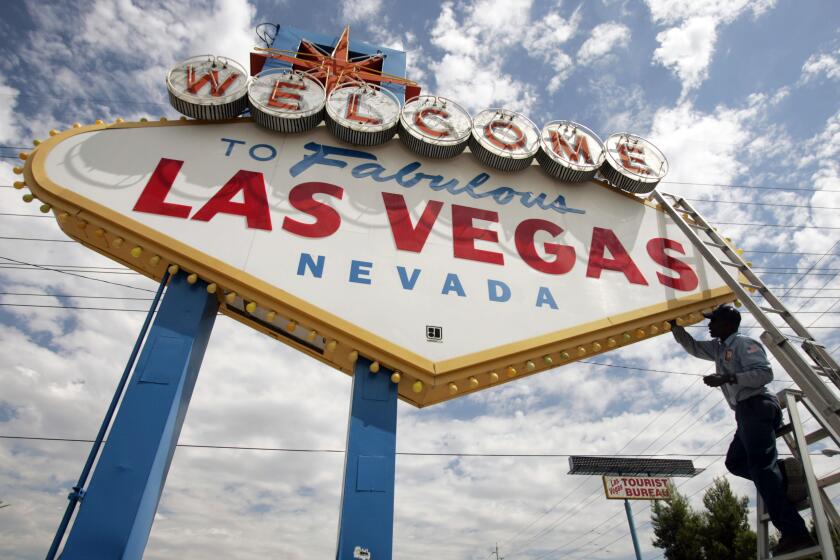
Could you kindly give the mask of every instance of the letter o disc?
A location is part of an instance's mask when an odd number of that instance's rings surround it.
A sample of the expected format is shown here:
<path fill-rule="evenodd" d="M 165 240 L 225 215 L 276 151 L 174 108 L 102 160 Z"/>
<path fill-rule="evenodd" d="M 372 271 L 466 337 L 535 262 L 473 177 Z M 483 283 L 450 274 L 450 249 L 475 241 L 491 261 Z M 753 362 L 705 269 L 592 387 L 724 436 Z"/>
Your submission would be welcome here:
<path fill-rule="evenodd" d="M 643 138 L 629 133 L 617 133 L 608 137 L 605 143 L 605 161 L 600 170 L 605 179 L 614 186 L 622 190 L 633 193 L 642 194 L 652 192 L 669 171 L 669 165 L 663 153 L 651 143 Z"/>
<path fill-rule="evenodd" d="M 543 127 L 540 140 L 540 149 L 536 157 L 541 166 L 548 175 L 565 182 L 583 182 L 593 178 L 603 163 L 605 155 L 603 143 L 595 133 L 586 127 L 571 121 L 560 120 L 550 122 Z"/>
<path fill-rule="evenodd" d="M 318 125 L 323 118 L 326 99 L 324 88 L 319 81 L 303 73 L 287 68 L 265 70 L 254 77 L 248 87 L 248 99 L 254 121 L 265 128 L 281 132 L 301 132 L 309 130 Z"/>
<path fill-rule="evenodd" d="M 394 94 L 387 90 L 370 84 L 350 83 L 336 87 L 329 95 L 326 103 L 327 127 L 339 139 L 352 144 L 368 146 L 378 145 L 390 140 L 397 131 L 401 108 L 400 103 Z"/>
<path fill-rule="evenodd" d="M 177 111 L 189 117 L 205 120 L 223 120 L 237 117 L 247 106 L 248 74 L 240 64 L 226 57 L 210 55 L 202 55 L 190 58 L 178 64 L 169 71 L 166 79 L 170 102 Z"/>
<path fill-rule="evenodd" d="M 461 153 L 468 143 L 472 126 L 472 121 L 468 112 L 456 103 L 446 98 L 427 95 L 421 95 L 407 102 L 401 112 L 399 126 L 399 138 L 410 149 L 421 156 L 435 158 L 451 158 Z"/>
<path fill-rule="evenodd" d="M 540 139 L 540 132 L 536 125 L 526 117 L 518 113 L 504 109 L 489 109 L 481 112 L 474 119 L 469 144 L 471 151 L 480 162 L 496 169 L 504 171 L 517 171 L 527 168 L 531 163 L 539 147 Z"/>

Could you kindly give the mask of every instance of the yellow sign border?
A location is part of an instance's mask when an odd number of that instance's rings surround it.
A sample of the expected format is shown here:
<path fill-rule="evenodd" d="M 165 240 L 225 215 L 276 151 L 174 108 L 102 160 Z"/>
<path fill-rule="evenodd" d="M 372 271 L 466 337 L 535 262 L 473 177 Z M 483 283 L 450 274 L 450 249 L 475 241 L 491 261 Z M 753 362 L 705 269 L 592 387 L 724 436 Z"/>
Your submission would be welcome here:
<path fill-rule="evenodd" d="M 398 384 L 399 398 L 418 407 L 424 407 L 550 369 L 661 334 L 669 330 L 668 320 L 676 319 L 683 325 L 703 320 L 699 312 L 736 299 L 729 288 L 718 288 L 532 338 L 451 359 L 433 362 L 271 285 L 58 185 L 46 177 L 45 162 L 48 154 L 60 142 L 75 135 L 98 130 L 147 127 L 184 126 L 248 122 L 252 119 L 239 118 L 231 121 L 198 121 L 182 119 L 178 121 L 101 123 L 73 128 L 53 134 L 28 155 L 23 171 L 25 182 L 35 197 L 49 205 L 63 231 L 74 240 L 158 282 L 171 264 L 217 286 L 220 312 L 281 341 L 351 376 L 359 354 L 398 374 L 392 378 Z M 288 320 L 291 332 L 303 326 L 310 337 L 322 341 L 321 348 L 270 325 L 242 309 L 229 304 L 224 294 L 234 292 L 243 304 L 247 301 Z M 640 204 L 646 203 L 634 196 L 621 193 Z M 607 184 L 594 181 L 600 186 L 618 192 Z"/>

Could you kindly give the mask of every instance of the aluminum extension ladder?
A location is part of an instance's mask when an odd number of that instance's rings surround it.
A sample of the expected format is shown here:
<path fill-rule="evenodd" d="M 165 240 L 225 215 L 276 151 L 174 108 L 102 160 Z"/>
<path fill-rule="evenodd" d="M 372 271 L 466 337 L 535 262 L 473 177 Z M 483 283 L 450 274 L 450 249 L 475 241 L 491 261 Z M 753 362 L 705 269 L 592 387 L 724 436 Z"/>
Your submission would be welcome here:
<path fill-rule="evenodd" d="M 819 545 L 810 549 L 775 557 L 775 560 L 791 560 L 819 555 L 825 560 L 836 560 L 829 530 L 829 518 L 835 529 L 840 529 L 840 517 L 823 489 L 840 481 L 840 476 L 830 476 L 817 480 L 806 448 L 810 443 L 829 437 L 840 447 L 840 399 L 836 390 L 840 388 L 840 366 L 761 280 L 722 236 L 683 198 L 655 191 L 650 196 L 674 221 L 704 258 L 717 272 L 764 330 L 760 338 L 800 389 L 799 391 L 787 390 L 780 393 L 780 402 L 787 411 L 791 422 L 779 432 L 794 455 L 802 461 L 806 477 L 809 497 L 807 501 L 811 508 Z M 769 556 L 767 517 L 759 496 L 758 501 L 758 560 L 766 560 Z M 803 431 L 798 409 L 800 403 L 805 406 L 821 427 L 807 436 Z M 780 317 L 795 334 L 786 336 L 771 319 L 771 314 Z M 763 299 L 763 304 L 752 297 L 749 292 L 755 293 Z M 719 258 L 712 249 L 722 252 L 723 259 Z M 800 343 L 801 351 L 792 343 L 793 339 Z"/>

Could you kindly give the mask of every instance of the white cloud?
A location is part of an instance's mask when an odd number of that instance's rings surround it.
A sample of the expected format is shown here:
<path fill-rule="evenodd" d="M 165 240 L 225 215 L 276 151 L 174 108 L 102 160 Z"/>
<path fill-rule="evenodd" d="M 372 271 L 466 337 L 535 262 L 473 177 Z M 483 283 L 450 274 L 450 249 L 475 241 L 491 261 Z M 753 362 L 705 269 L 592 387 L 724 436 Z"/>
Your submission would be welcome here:
<path fill-rule="evenodd" d="M 6 84 L 2 75 L 0 75 L 0 142 L 8 143 L 17 140 L 20 134 L 15 109 L 17 102 L 17 98 L 20 92 L 16 89 Z"/>
<path fill-rule="evenodd" d="M 746 12 L 750 12 L 756 18 L 775 6 L 776 0 L 765 0 L 754 2 L 747 0 L 703 0 L 688 2 L 677 0 L 646 0 L 653 20 L 657 24 L 670 26 L 665 30 L 657 34 L 656 38 L 660 45 L 655 51 L 653 60 L 671 70 L 682 82 L 682 98 L 701 84 L 708 76 L 708 69 L 714 53 L 718 27 L 732 22 Z"/>
<path fill-rule="evenodd" d="M 631 35 L 630 29 L 626 25 L 614 22 L 607 22 L 598 25 L 592 29 L 590 36 L 583 44 L 580 48 L 577 54 L 578 61 L 582 64 L 590 64 L 602 58 L 607 55 L 616 48 L 626 48 L 629 43 Z"/>
<path fill-rule="evenodd" d="M 471 111 L 500 105 L 527 113 L 536 100 L 533 86 L 520 81 L 504 72 L 504 46 L 514 42 L 527 23 L 527 14 L 530 9 L 530 0 L 518 0 L 517 5 L 512 7 L 499 0 L 483 0 L 465 9 L 460 21 L 452 3 L 445 3 L 431 33 L 431 43 L 445 52 L 442 59 L 429 65 L 435 77 L 437 94 L 449 97 L 464 105 Z M 494 44 L 498 48 L 486 49 L 488 43 Z"/>
<path fill-rule="evenodd" d="M 370 19 L 376 17 L 382 8 L 382 0 L 341 0 L 342 16 L 343 20 L 350 23 L 358 22 Z"/>
<path fill-rule="evenodd" d="M 716 27 L 717 23 L 715 19 L 707 16 L 691 18 L 678 27 L 673 27 L 657 34 L 656 38 L 660 45 L 654 52 L 654 60 L 673 71 L 681 80 L 683 89 L 682 96 L 700 85 L 708 76 L 708 67 L 711 61 L 717 37 Z"/>
<path fill-rule="evenodd" d="M 805 83 L 814 80 L 823 75 L 830 80 L 840 80 L 840 48 L 832 53 L 816 53 L 810 56 L 803 65 L 801 78 Z"/>

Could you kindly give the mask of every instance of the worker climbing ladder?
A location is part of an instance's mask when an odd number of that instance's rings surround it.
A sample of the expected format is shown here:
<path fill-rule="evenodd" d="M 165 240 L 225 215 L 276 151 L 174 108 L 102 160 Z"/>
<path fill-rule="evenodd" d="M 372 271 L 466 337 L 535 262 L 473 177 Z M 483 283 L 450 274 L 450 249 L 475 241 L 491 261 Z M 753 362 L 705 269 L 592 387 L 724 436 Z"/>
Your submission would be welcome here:
<path fill-rule="evenodd" d="M 829 522 L 840 530 L 840 517 L 825 493 L 825 488 L 840 481 L 840 476 L 830 476 L 817 480 L 808 452 L 808 445 L 828 436 L 840 447 L 840 401 L 834 389 L 840 389 L 840 367 L 821 344 L 816 341 L 807 330 L 750 268 L 737 251 L 683 198 L 655 191 L 650 196 L 676 223 L 702 256 L 717 272 L 764 330 L 760 338 L 800 389 L 783 391 L 779 396 L 782 407 L 787 410 L 789 421 L 778 433 L 785 440 L 794 456 L 801 460 L 807 482 L 808 496 L 801 509 L 810 505 L 817 535 L 818 546 L 788 554 L 776 556 L 774 560 L 792 560 L 820 554 L 824 560 L 836 560 L 829 530 Z M 760 496 L 758 502 L 758 559 L 763 560 L 769 558 L 768 521 Z M 800 406 L 804 406 L 821 427 L 808 435 L 804 433 L 799 413 Z M 774 314 L 782 319 L 787 326 L 777 325 L 771 318 Z M 790 328 L 794 334 L 784 334 L 781 328 Z M 795 346 L 794 341 L 799 343 L 801 351 Z"/>

